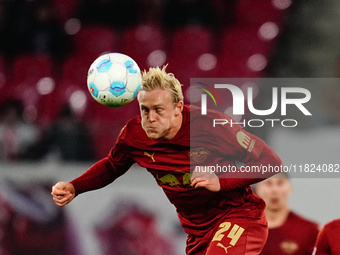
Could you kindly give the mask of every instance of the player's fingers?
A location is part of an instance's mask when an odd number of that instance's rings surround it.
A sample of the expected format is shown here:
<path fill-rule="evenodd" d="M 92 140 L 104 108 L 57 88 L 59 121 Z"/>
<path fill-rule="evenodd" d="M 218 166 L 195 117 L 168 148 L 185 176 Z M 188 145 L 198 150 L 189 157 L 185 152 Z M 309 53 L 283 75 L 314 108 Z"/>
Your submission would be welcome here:
<path fill-rule="evenodd" d="M 52 187 L 52 191 L 51 194 L 54 195 L 63 195 L 67 194 L 66 186 L 62 183 L 58 183 Z"/>
<path fill-rule="evenodd" d="M 52 190 L 51 195 L 54 197 L 60 196 L 64 196 L 67 195 L 67 191 L 65 190 L 60 190 L 54 189 L 56 190 Z"/>
<path fill-rule="evenodd" d="M 67 204 L 59 202 L 58 201 L 54 201 L 57 206 L 61 207 Z"/>
<path fill-rule="evenodd" d="M 191 183 L 195 183 L 205 181 L 209 179 L 210 178 L 202 177 L 195 177 L 191 178 Z"/>
<path fill-rule="evenodd" d="M 204 178 L 193 178 L 191 181 L 191 186 L 195 188 L 201 187 L 205 187 L 203 186 L 206 182 L 206 179 Z"/>
<path fill-rule="evenodd" d="M 73 196 L 71 195 L 73 194 L 66 194 L 68 195 L 60 196 L 53 196 L 53 199 L 55 203 L 59 206 L 62 206 L 70 202 L 71 201 Z"/>
<path fill-rule="evenodd" d="M 197 182 L 197 178 L 191 178 L 191 186 L 194 187 L 195 186 Z"/>
<path fill-rule="evenodd" d="M 195 189 L 200 188 L 207 188 L 207 183 L 202 181 L 203 182 L 200 182 L 196 184 L 195 185 L 194 187 Z"/>
<path fill-rule="evenodd" d="M 68 198 L 64 195 L 65 196 L 53 196 L 53 200 L 56 202 L 62 202 Z"/>
<path fill-rule="evenodd" d="M 191 185 L 193 186 L 198 182 L 199 182 L 201 178 L 197 177 L 193 177 L 192 179 L 191 177 Z"/>
<path fill-rule="evenodd" d="M 62 196 L 67 195 L 67 191 L 61 190 L 53 190 L 51 193 L 52 196 Z"/>
<path fill-rule="evenodd" d="M 61 199 L 70 195 L 71 195 L 70 192 L 63 192 L 61 193 L 56 193 L 52 194 L 52 197 L 57 199 Z"/>

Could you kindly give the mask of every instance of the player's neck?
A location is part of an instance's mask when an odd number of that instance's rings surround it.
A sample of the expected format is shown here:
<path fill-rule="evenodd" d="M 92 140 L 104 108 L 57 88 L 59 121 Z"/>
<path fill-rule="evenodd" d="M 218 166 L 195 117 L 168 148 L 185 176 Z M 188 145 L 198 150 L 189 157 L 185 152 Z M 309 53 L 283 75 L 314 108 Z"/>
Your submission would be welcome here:
<path fill-rule="evenodd" d="M 181 128 L 182 126 L 183 118 L 183 114 L 179 114 L 177 118 L 176 117 L 173 124 L 173 128 L 172 128 L 169 133 L 165 138 L 165 140 L 170 140 L 174 138 Z"/>
<path fill-rule="evenodd" d="M 282 226 L 286 220 L 290 212 L 289 208 L 287 207 L 285 207 L 279 210 L 272 210 L 266 209 L 266 214 L 269 228 L 276 228 Z"/>

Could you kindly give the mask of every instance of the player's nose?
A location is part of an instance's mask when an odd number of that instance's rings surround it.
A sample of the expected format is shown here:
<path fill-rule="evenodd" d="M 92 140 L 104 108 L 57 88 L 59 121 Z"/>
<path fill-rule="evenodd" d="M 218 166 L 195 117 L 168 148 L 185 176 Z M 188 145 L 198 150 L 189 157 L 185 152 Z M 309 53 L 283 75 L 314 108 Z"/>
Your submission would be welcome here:
<path fill-rule="evenodd" d="M 155 121 L 156 117 L 156 112 L 152 110 L 150 110 L 148 118 L 149 122 L 151 122 Z"/>

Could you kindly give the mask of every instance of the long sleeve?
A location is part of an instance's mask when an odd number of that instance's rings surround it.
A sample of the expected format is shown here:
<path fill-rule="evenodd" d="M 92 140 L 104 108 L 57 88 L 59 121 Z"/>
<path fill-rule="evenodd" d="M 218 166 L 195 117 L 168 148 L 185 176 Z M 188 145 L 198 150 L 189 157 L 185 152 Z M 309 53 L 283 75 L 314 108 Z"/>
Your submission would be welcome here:
<path fill-rule="evenodd" d="M 115 144 L 111 150 L 108 156 L 100 160 L 92 166 L 83 174 L 70 182 L 75 186 L 76 195 L 80 194 L 84 192 L 97 189 L 102 188 L 111 183 L 120 176 L 122 175 L 136 162 L 130 157 L 129 150 L 125 143 L 124 138 L 126 134 L 126 128 L 124 127 L 121 132 Z"/>
<path fill-rule="evenodd" d="M 190 135 L 191 139 L 190 144 L 192 150 L 198 148 L 207 148 L 207 152 L 204 154 L 205 159 L 197 163 L 197 159 L 191 156 L 191 163 L 196 166 L 216 166 L 224 167 L 225 171 L 216 169 L 215 174 L 219 177 L 221 190 L 230 190 L 251 185 L 269 177 L 275 173 L 254 172 L 248 171 L 250 167 L 258 171 L 263 166 L 280 167 L 282 163 L 278 156 L 263 140 L 247 131 L 241 126 L 237 124 L 229 124 L 213 126 L 213 120 L 218 119 L 222 119 L 227 120 L 227 123 L 232 123 L 232 119 L 228 115 L 218 112 L 212 111 L 207 115 L 202 117 L 196 111 L 191 115 L 192 120 L 191 125 L 195 127 L 190 129 Z M 241 168 L 237 169 L 237 162 L 241 162 L 244 164 Z"/>
<path fill-rule="evenodd" d="M 230 190 L 249 185 L 259 182 L 275 174 L 276 173 L 272 171 L 262 172 L 251 172 L 253 173 L 245 172 L 240 172 L 239 168 L 237 173 L 227 173 L 219 177 L 221 188 L 223 190 Z M 258 159 L 247 162 L 243 167 L 243 169 L 248 169 L 252 168 L 261 170 L 262 166 L 280 167 L 282 164 L 282 162 L 278 155 L 267 145 L 265 144 L 261 154 Z"/>
<path fill-rule="evenodd" d="M 122 174 L 114 170 L 107 157 L 96 163 L 91 167 L 83 174 L 70 182 L 75 186 L 76 195 L 83 193 L 87 191 L 98 189 L 103 187 L 111 183 Z"/>

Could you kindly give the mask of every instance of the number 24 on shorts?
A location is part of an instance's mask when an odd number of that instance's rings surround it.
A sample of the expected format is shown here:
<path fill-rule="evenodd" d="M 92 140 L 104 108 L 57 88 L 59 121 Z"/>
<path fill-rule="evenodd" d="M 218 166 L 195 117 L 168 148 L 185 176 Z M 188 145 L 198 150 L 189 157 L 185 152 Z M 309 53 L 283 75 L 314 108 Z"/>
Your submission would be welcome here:
<path fill-rule="evenodd" d="M 224 222 L 219 225 L 219 229 L 215 234 L 212 240 L 212 242 L 215 241 L 221 241 L 223 237 L 227 234 L 227 236 L 227 237 L 231 239 L 230 243 L 229 244 L 233 246 L 235 246 L 235 245 L 244 231 L 245 229 L 241 227 L 236 224 L 235 223 L 231 229 L 232 224 L 229 222 Z M 228 235 L 227 233 L 229 231 Z"/>

